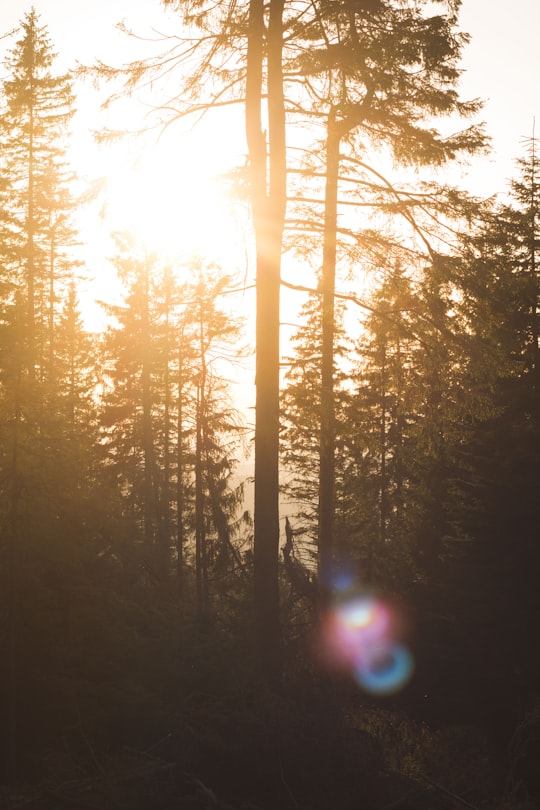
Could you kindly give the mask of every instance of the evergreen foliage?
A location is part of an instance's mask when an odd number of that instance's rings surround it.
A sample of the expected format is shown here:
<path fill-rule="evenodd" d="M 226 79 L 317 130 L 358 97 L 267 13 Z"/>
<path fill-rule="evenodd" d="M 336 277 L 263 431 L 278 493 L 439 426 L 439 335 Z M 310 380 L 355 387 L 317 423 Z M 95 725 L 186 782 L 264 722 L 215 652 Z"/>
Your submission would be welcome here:
<path fill-rule="evenodd" d="M 226 384 L 216 371 L 227 360 L 239 359 L 240 326 L 217 303 L 232 281 L 214 268 L 201 265 L 186 268 L 198 276 L 198 282 L 176 283 L 170 268 L 126 237 L 118 237 L 117 271 L 125 286 L 125 303 L 109 308 L 116 321 L 105 334 L 105 393 L 103 399 L 101 446 L 104 468 L 136 526 L 138 538 L 144 543 L 146 564 L 165 582 L 170 578 L 175 558 L 177 578 L 186 579 L 185 562 L 195 569 L 198 611 L 205 612 L 209 597 L 210 571 L 221 575 L 239 562 L 240 554 L 234 543 L 241 499 L 241 484 L 233 480 L 244 433 L 240 416 L 231 403 Z M 191 558 L 189 537 L 195 537 L 194 559 Z"/>
<path fill-rule="evenodd" d="M 321 353 L 321 311 L 319 294 L 311 294 L 300 312 L 301 324 L 291 341 L 292 356 L 288 357 L 281 402 L 282 418 L 282 462 L 285 472 L 283 492 L 296 509 L 296 516 L 301 522 L 302 529 L 316 547 L 317 537 L 317 511 L 319 468 L 319 460 Z M 343 452 L 349 430 L 347 423 L 347 376 L 342 366 L 346 362 L 350 341 L 347 337 L 343 321 L 343 306 L 336 313 L 336 349 L 335 353 L 336 405 L 337 418 L 342 429 L 336 438 L 338 456 L 345 459 Z M 343 500 L 341 488 L 336 496 L 336 510 L 341 511 Z M 342 469 L 340 479 L 346 479 L 346 472 Z"/>
<path fill-rule="evenodd" d="M 282 377 L 280 446 L 287 516 L 281 556 L 274 555 L 275 525 L 256 537 L 239 472 L 249 433 L 234 401 L 228 370 L 245 357 L 243 325 L 228 304 L 235 287 L 230 273 L 202 259 L 167 262 L 128 234 L 117 234 L 113 266 L 124 287 L 123 301 L 107 307 L 108 325 L 100 336 L 85 332 L 78 300 L 79 261 L 68 147 L 74 100 L 71 77 L 55 74 L 52 44 L 34 9 L 25 15 L 7 60 L 0 100 L 0 650 L 2 784 L 6 806 L 135 808 L 208 807 L 321 810 L 358 807 L 358 795 L 370 808 L 447 808 L 449 803 L 506 810 L 530 810 L 540 799 L 537 770 L 540 657 L 529 627 L 539 610 L 537 506 L 540 448 L 538 288 L 539 212 L 538 143 L 528 139 L 506 203 L 481 202 L 428 183 L 405 190 L 387 180 L 371 158 L 387 149 L 398 162 L 435 166 L 484 144 L 479 128 L 443 139 L 430 118 L 450 112 L 475 114 L 477 102 L 460 102 L 455 90 L 464 35 L 456 33 L 458 1 L 436 14 L 431 3 L 383 0 L 287 5 L 169 3 L 200 38 L 193 47 L 202 60 L 183 86 L 179 114 L 240 97 L 249 84 L 252 205 L 259 229 L 258 265 L 271 274 L 278 268 L 285 201 L 284 135 L 299 122 L 315 124 L 302 161 L 290 160 L 288 233 L 296 236 L 297 261 L 312 264 L 325 240 L 320 286 L 306 299 Z M 409 628 L 417 672 L 401 694 L 363 696 L 343 677 L 328 674 L 317 641 L 323 606 L 315 573 L 320 536 L 324 395 L 331 394 L 328 445 L 335 460 L 331 504 L 336 562 L 351 569 L 361 594 L 385 594 Z M 336 147 L 336 188 L 355 182 L 334 204 L 356 203 L 374 214 L 368 223 L 322 215 L 322 186 L 332 167 L 319 159 L 321 142 Z M 325 274 L 335 258 L 348 274 L 376 270 L 364 299 L 341 300 Z M 256 147 L 264 92 L 269 91 L 270 163 Z M 128 88 L 164 67 L 159 61 L 128 70 Z M 260 667 L 261 656 L 284 678 L 271 681 Z M 254 639 L 253 612 L 270 635 Z M 274 484 L 271 464 L 261 480 Z"/>
<path fill-rule="evenodd" d="M 92 345 L 81 327 L 74 283 L 79 263 L 74 253 L 75 230 L 72 221 L 76 206 L 70 191 L 71 174 L 66 155 L 68 131 L 74 100 L 69 76 L 53 74 L 54 54 L 45 28 L 41 27 L 35 10 L 22 19 L 20 37 L 7 59 L 8 77 L 3 81 L 0 172 L 6 212 L 2 233 L 3 284 L 1 306 L 2 337 L 0 403 L 3 417 L 0 435 L 2 466 L 1 524 L 0 530 L 3 553 L 2 577 L 3 657 L 8 666 L 2 672 L 5 715 L 3 749 L 11 776 L 16 772 L 19 742 L 25 742 L 38 694 L 46 702 L 42 689 L 48 678 L 57 677 L 62 646 L 53 616 L 61 601 L 63 589 L 85 562 L 93 521 L 90 507 L 96 420 L 92 399 L 94 385 Z"/>

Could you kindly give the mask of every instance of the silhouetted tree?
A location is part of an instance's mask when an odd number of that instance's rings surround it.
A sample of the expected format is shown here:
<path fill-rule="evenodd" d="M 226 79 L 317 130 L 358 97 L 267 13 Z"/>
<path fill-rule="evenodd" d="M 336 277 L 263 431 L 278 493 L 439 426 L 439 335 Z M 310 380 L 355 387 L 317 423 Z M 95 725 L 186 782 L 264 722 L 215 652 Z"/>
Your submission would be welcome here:
<path fill-rule="evenodd" d="M 277 570 L 278 540 L 279 314 L 280 267 L 286 208 L 287 133 L 296 131 L 296 125 L 324 121 L 323 150 L 309 146 L 311 164 L 316 164 L 321 151 L 329 158 L 320 173 L 326 178 L 326 204 L 322 218 L 311 206 L 312 200 L 305 198 L 302 207 L 309 210 L 307 228 L 317 224 L 324 235 L 323 310 L 325 314 L 321 451 L 321 557 L 330 557 L 334 501 L 333 490 L 332 340 L 337 228 L 349 237 L 348 259 L 363 257 L 365 264 L 387 252 L 400 253 L 395 240 L 382 239 L 375 228 L 341 228 L 337 214 L 338 186 L 344 148 L 360 206 L 404 217 L 418 242 L 426 242 L 422 227 L 411 216 L 412 207 L 441 211 L 451 195 L 403 192 L 386 180 L 371 160 L 364 160 L 364 149 L 377 147 L 405 165 L 439 165 L 460 154 L 473 152 L 485 142 L 480 129 L 473 127 L 456 136 L 445 137 L 422 121 L 440 115 L 471 115 L 480 108 L 477 102 L 461 102 L 454 89 L 459 75 L 457 63 L 466 36 L 455 33 L 457 3 L 451 3 L 448 14 L 430 14 L 429 3 L 308 4 L 291 7 L 279 0 L 266 5 L 259 0 L 239 5 L 206 6 L 169 0 L 164 4 L 177 10 L 186 32 L 163 54 L 116 71 L 99 64 L 95 71 L 105 77 L 124 75 L 126 89 L 189 61 L 189 75 L 179 81 L 179 91 L 166 107 L 177 118 L 241 101 L 245 102 L 249 190 L 254 223 L 257 285 L 257 407 L 255 447 L 255 601 L 265 669 L 278 681 L 279 637 Z M 296 163 L 299 174 L 314 176 Z"/>
<path fill-rule="evenodd" d="M 1 88 L 2 121 L 0 127 L 0 188 L 3 195 L 2 248 L 0 395 L 3 417 L 0 438 L 2 462 L 1 537 L 8 563 L 2 574 L 9 579 L 9 639 L 5 653 L 10 669 L 9 687 L 2 690 L 10 706 L 5 726 L 8 739 L 7 758 L 12 779 L 15 775 L 20 718 L 27 723 L 30 712 L 25 699 L 40 687 L 40 673 L 19 667 L 19 662 L 31 653 L 38 637 L 51 638 L 46 605 L 52 592 L 46 581 L 49 571 L 61 562 L 65 567 L 78 565 L 84 550 L 74 541 L 84 534 L 81 527 L 91 468 L 91 450 L 94 439 L 89 396 L 92 387 L 90 341 L 83 335 L 73 284 L 77 268 L 73 219 L 76 205 L 70 190 L 71 173 L 67 159 L 69 124 L 75 110 L 70 76 L 53 74 L 54 54 L 46 28 L 40 25 L 35 9 L 24 16 L 17 32 L 19 37 L 6 59 L 7 74 Z M 25 634 L 20 633 L 21 620 L 27 624 Z"/>
<path fill-rule="evenodd" d="M 300 542 L 308 541 L 313 545 L 315 565 L 318 531 L 319 447 L 321 415 L 322 316 L 319 293 L 313 293 L 300 310 L 301 325 L 291 339 L 291 355 L 286 359 L 287 367 L 281 399 L 282 422 L 281 433 L 281 454 L 285 475 L 283 491 L 290 503 L 296 518 L 297 527 L 306 535 Z M 346 363 L 352 352 L 352 342 L 347 338 L 344 323 L 344 307 L 338 303 L 335 318 L 336 347 L 334 353 L 334 391 L 336 418 L 338 427 L 336 440 L 339 450 L 337 471 L 339 480 L 336 501 L 336 511 L 340 516 L 344 503 L 344 486 L 346 486 L 348 455 L 347 449 L 348 421 L 348 392 Z"/>
<path fill-rule="evenodd" d="M 473 538 L 462 572 L 464 598 L 458 626 L 469 627 L 474 638 L 482 638 L 482 655 L 471 653 L 478 707 L 490 727 L 510 730 L 516 716 L 533 697 L 540 667 L 539 657 L 526 632 L 527 617 L 538 611 L 537 586 L 538 556 L 536 491 L 539 478 L 540 434 L 538 407 L 538 247 L 539 243 L 537 142 L 530 140 L 525 144 L 525 156 L 518 161 L 517 178 L 510 183 L 510 202 L 494 206 L 481 228 L 476 232 L 458 272 L 462 299 L 457 304 L 473 313 L 466 327 L 490 352 L 499 367 L 491 382 L 493 410 L 477 425 L 467 449 L 477 508 L 465 515 Z M 495 703 L 502 707 L 500 718 L 495 718 L 490 709 Z M 483 691 L 490 670 L 489 691 Z"/>
<path fill-rule="evenodd" d="M 7 57 L 8 76 L 2 86 L 4 105 L 1 130 L 3 171 L 8 174 L 9 190 L 7 208 L 10 218 L 11 243 L 17 250 L 12 255 L 26 312 L 27 352 L 25 367 L 30 378 L 54 378 L 54 352 L 55 330 L 58 314 L 55 310 L 60 291 L 59 285 L 72 275 L 74 270 L 73 244 L 75 233 L 72 221 L 75 204 L 68 185 L 72 175 L 67 165 L 66 150 L 69 125 L 75 111 L 71 80 L 68 75 L 54 75 L 51 70 L 55 56 L 46 28 L 40 25 L 37 13 L 33 9 L 21 21 L 21 37 Z"/>
<path fill-rule="evenodd" d="M 106 453 L 104 473 L 113 474 L 117 487 L 138 522 L 146 546 L 145 555 L 151 562 L 155 553 L 161 578 L 167 579 L 171 571 L 172 549 L 176 549 L 178 578 L 184 583 L 192 538 L 197 607 L 201 616 L 207 612 L 210 599 L 210 579 L 216 565 L 234 556 L 233 529 L 241 499 L 240 483 L 232 484 L 237 461 L 234 454 L 240 448 L 243 429 L 220 373 L 224 362 L 237 363 L 241 356 L 239 324 L 220 306 L 219 297 L 226 292 L 231 280 L 210 267 L 195 263 L 189 269 L 197 274 L 199 282 L 175 283 L 170 268 L 125 239 L 115 263 L 126 286 L 126 304 L 109 308 L 118 322 L 107 333 L 108 358 L 106 374 L 110 388 L 104 395 L 103 446 Z M 178 524 L 173 538 L 171 530 L 175 519 Z"/>
<path fill-rule="evenodd" d="M 441 165 L 461 154 L 472 154 L 484 144 L 484 138 L 477 126 L 450 138 L 443 135 L 424 119 L 453 114 L 469 116 L 479 111 L 479 102 L 462 102 L 454 90 L 459 76 L 458 61 L 467 36 L 455 32 L 457 21 L 454 6 L 447 15 L 431 13 L 431 4 L 382 2 L 375 3 L 351 4 L 347 2 L 314 7 L 297 22 L 295 33 L 299 41 L 303 38 L 311 47 L 303 49 L 292 63 L 304 80 L 313 107 L 304 113 L 325 121 L 323 172 L 325 176 L 322 263 L 323 357 L 321 379 L 321 437 L 320 446 L 319 541 L 321 577 L 330 565 L 333 541 L 334 487 L 333 339 L 336 272 L 340 226 L 345 218 L 339 216 L 339 189 L 343 163 L 347 168 L 349 183 L 356 172 L 357 201 L 364 207 L 400 216 L 411 226 L 414 240 L 421 231 L 415 220 L 415 192 L 408 197 L 397 190 L 395 183 L 382 177 L 374 154 L 385 152 L 398 164 L 413 166 Z M 366 246 L 361 231 L 356 237 L 359 259 L 367 264 L 367 257 L 376 247 L 389 258 L 394 251 L 391 238 L 385 245 L 381 234 L 368 236 Z M 429 202 L 424 199 L 421 206 L 429 208 Z"/>

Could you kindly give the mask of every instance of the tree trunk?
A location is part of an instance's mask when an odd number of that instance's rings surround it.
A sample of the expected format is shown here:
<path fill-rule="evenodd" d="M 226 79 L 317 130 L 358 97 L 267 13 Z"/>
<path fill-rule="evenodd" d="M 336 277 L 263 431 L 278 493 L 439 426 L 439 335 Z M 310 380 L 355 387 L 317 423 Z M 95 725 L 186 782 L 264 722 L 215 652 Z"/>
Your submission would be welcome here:
<path fill-rule="evenodd" d="M 176 565 L 178 592 L 181 598 L 183 596 L 184 588 L 183 554 L 184 540 L 183 522 L 184 506 L 183 473 L 184 462 L 183 453 L 183 388 L 184 384 L 183 363 L 183 352 L 182 345 L 180 345 L 178 360 L 177 401 L 177 446 L 176 450 L 177 454 L 176 463 L 177 470 L 176 493 L 176 504 L 177 534 L 176 538 L 177 560 L 177 567 Z"/>
<path fill-rule="evenodd" d="M 530 313 L 531 317 L 532 370 L 534 394 L 535 417 L 540 419 L 540 353 L 538 319 L 538 293 L 537 260 L 538 241 L 537 228 L 537 219 L 538 215 L 536 193 L 536 170 L 537 166 L 536 149 L 536 143 L 533 132 L 531 162 L 532 177 L 531 182 L 531 194 L 530 207 L 531 211 L 530 240 L 530 261 L 531 295 Z"/>
<path fill-rule="evenodd" d="M 168 276 L 164 279 L 165 289 L 165 343 L 164 350 L 165 354 L 164 363 L 164 402 L 163 425 L 164 436 L 163 443 L 163 479 L 161 515 L 160 550 L 161 554 L 160 567 L 162 576 L 168 578 L 170 571 L 170 490 L 171 468 L 170 425 L 171 401 L 170 378 L 170 348 L 171 344 L 170 337 L 170 316 L 171 302 L 170 298 L 171 280 Z"/>
<path fill-rule="evenodd" d="M 205 518 L 205 505 L 203 475 L 203 446 L 202 435 L 203 431 L 202 422 L 203 417 L 202 413 L 204 398 L 203 383 L 199 382 L 197 389 L 196 440 L 195 465 L 195 536 L 197 613 L 200 618 L 206 614 L 208 590 Z"/>
<path fill-rule="evenodd" d="M 395 491 L 396 517 L 394 535 L 396 531 L 400 533 L 402 529 L 402 524 L 404 509 L 404 475 L 405 477 L 404 456 L 405 417 L 404 404 L 405 400 L 403 378 L 403 363 L 401 347 L 401 340 L 398 333 L 396 340 L 397 373 L 396 410 L 396 431 L 395 452 L 396 456 L 395 473 Z"/>
<path fill-rule="evenodd" d="M 152 544 L 154 536 L 154 499 L 153 474 L 154 456 L 151 401 L 150 352 L 149 315 L 148 311 L 149 303 L 149 291 L 148 287 L 149 279 L 148 267 L 145 260 L 142 283 L 143 287 L 142 336 L 142 368 L 141 372 L 142 404 L 144 471 L 144 540 L 148 546 Z"/>
<path fill-rule="evenodd" d="M 35 193 L 34 138 L 34 110 L 32 101 L 30 105 L 28 158 L 28 194 L 26 227 L 27 249 L 26 263 L 27 291 L 27 363 L 29 379 L 34 382 L 36 361 L 35 354 L 35 224 L 34 197 Z"/>
<path fill-rule="evenodd" d="M 49 266 L 49 292 L 48 321 L 49 355 L 48 359 L 49 363 L 49 367 L 47 377 L 52 395 L 56 381 L 55 358 L 56 351 L 55 340 L 55 323 L 54 319 L 55 307 L 55 264 L 56 260 L 55 251 L 56 247 L 55 242 L 55 233 L 51 214 L 50 219 Z"/>
<path fill-rule="evenodd" d="M 380 414 L 380 482 L 379 505 L 379 543 L 380 547 L 384 546 L 386 538 L 387 518 L 387 513 L 388 509 L 387 504 L 388 497 L 387 496 L 387 336 L 385 331 L 382 338 L 381 379 Z"/>
<path fill-rule="evenodd" d="M 18 770 L 18 738 L 19 666 L 18 641 L 19 631 L 19 513 L 20 484 L 19 479 L 19 433 L 21 421 L 21 365 L 18 361 L 16 373 L 14 392 L 13 427 L 10 466 L 10 490 L 9 511 L 7 525 L 8 539 L 7 558 L 9 626 L 8 631 L 8 658 L 7 721 L 6 725 L 7 745 L 7 778 L 12 783 L 17 782 Z"/>
<path fill-rule="evenodd" d="M 197 608 L 199 616 L 205 616 L 208 603 L 208 558 L 206 544 L 205 504 L 204 423 L 206 412 L 206 353 L 204 327 L 204 317 L 202 296 L 203 282 L 200 276 L 199 287 L 200 291 L 199 308 L 199 376 L 197 388 L 196 431 L 195 475 L 195 518 L 196 564 Z"/>
<path fill-rule="evenodd" d="M 323 247 L 322 286 L 321 391 L 319 503 L 319 523 L 318 534 L 319 556 L 319 582 L 321 586 L 321 597 L 324 605 L 326 589 L 330 586 L 334 525 L 335 459 L 334 354 L 336 249 L 338 181 L 340 137 L 336 124 L 336 111 L 333 107 L 329 114 L 327 136 L 325 204 Z"/>
<path fill-rule="evenodd" d="M 282 238 L 286 201 L 285 118 L 283 93 L 282 58 L 282 26 L 283 0 L 270 0 L 267 39 L 268 76 L 267 99 L 269 115 L 268 128 L 268 185 L 266 143 L 262 122 L 264 39 L 265 31 L 264 0 L 250 0 L 248 35 L 246 89 L 246 132 L 250 163 L 250 189 L 256 245 L 256 390 L 254 551 L 255 627 L 263 671 L 269 681 L 277 685 L 281 678 L 281 634 L 279 618 L 278 565 L 279 545 L 279 384 L 280 273 Z"/>

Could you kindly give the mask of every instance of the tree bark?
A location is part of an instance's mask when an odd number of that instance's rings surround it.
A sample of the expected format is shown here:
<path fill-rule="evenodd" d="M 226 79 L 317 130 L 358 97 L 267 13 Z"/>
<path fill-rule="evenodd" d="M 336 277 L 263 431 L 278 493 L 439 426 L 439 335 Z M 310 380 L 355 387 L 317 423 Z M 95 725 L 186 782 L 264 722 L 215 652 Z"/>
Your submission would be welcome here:
<path fill-rule="evenodd" d="M 204 394 L 203 383 L 199 382 L 197 389 L 196 443 L 195 466 L 195 534 L 196 556 L 196 579 L 197 613 L 200 618 L 206 614 L 208 585 L 207 576 L 207 564 L 205 518 L 205 503 L 203 479 L 203 440 L 202 435 L 203 429 L 202 425 L 204 401 Z"/>
<path fill-rule="evenodd" d="M 171 408 L 170 371 L 171 355 L 170 322 L 171 300 L 171 279 L 168 272 L 164 280 L 165 288 L 165 343 L 164 350 L 165 354 L 164 363 L 164 402 L 163 425 L 164 434 L 163 445 L 163 483 L 161 500 L 160 543 L 160 573 L 164 579 L 168 578 L 170 571 L 170 506 L 171 460 L 170 424 Z"/>
<path fill-rule="evenodd" d="M 144 467 L 144 540 L 148 546 L 152 544 L 154 539 L 154 520 L 155 516 L 154 499 L 154 459 L 153 432 L 151 408 L 152 403 L 151 390 L 150 359 L 149 295 L 149 272 L 145 256 L 143 269 L 142 288 L 143 295 L 141 316 L 142 320 L 142 366 L 141 370 L 142 404 L 143 411 L 142 416 Z"/>
<path fill-rule="evenodd" d="M 279 384 L 280 272 L 282 239 L 286 198 L 285 122 L 282 67 L 282 28 L 283 0 L 270 0 L 267 38 L 268 94 L 268 152 L 262 121 L 265 14 L 263 0 L 251 0 L 249 12 L 246 88 L 246 132 L 250 164 L 250 190 L 256 245 L 256 394 L 254 546 L 255 628 L 263 672 L 270 683 L 279 684 L 281 677 L 281 633 L 279 616 L 278 565 L 279 545 Z"/>
<path fill-rule="evenodd" d="M 388 508 L 387 503 L 387 491 L 388 487 L 387 478 L 387 336 L 385 331 L 382 338 L 381 379 L 380 406 L 380 475 L 379 520 L 379 546 L 383 547 L 386 539 L 387 517 Z"/>
<path fill-rule="evenodd" d="M 28 162 L 28 195 L 26 221 L 27 254 L 26 259 L 27 305 L 27 356 L 28 374 L 31 381 L 35 380 L 36 363 L 35 348 L 36 339 L 35 332 L 35 222 L 35 171 L 34 148 L 34 98 L 30 104 L 29 121 L 28 125 L 29 131 Z"/>
<path fill-rule="evenodd" d="M 204 322 L 201 279 L 199 283 L 200 294 L 198 319 L 199 335 L 199 377 L 197 387 L 196 436 L 195 477 L 195 518 L 196 564 L 197 610 L 200 617 L 206 614 L 208 602 L 208 572 L 206 540 L 205 507 L 204 422 L 206 415 L 206 352 L 204 332 Z"/>
<path fill-rule="evenodd" d="M 183 558 L 184 536 L 183 524 L 184 506 L 183 471 L 184 465 L 183 442 L 183 392 L 184 384 L 183 353 L 182 340 L 180 346 L 178 356 L 177 404 L 177 429 L 176 466 L 177 470 L 176 491 L 176 509 L 177 531 L 176 541 L 177 557 L 177 563 L 176 567 L 178 594 L 182 598 L 184 594 L 184 562 Z"/>
<path fill-rule="evenodd" d="M 325 202 L 323 246 L 322 286 L 321 389 L 319 504 L 319 524 L 318 535 L 319 557 L 319 582 L 321 586 L 321 597 L 324 604 L 324 595 L 330 584 L 334 527 L 335 457 L 334 354 L 336 247 L 338 187 L 340 135 L 336 122 L 336 111 L 334 106 L 329 113 L 327 133 Z"/>
<path fill-rule="evenodd" d="M 8 536 L 7 563 L 8 584 L 8 658 L 7 721 L 6 725 L 7 739 L 7 777 L 11 783 L 16 783 L 18 774 L 18 734 L 19 726 L 18 719 L 19 697 L 19 660 L 18 645 L 19 623 L 19 501 L 21 488 L 19 478 L 19 432 L 21 420 L 21 377 L 22 373 L 21 362 L 17 363 L 14 391 L 13 427 L 10 466 L 10 496 L 7 529 Z"/>
<path fill-rule="evenodd" d="M 537 169 L 536 142 L 533 129 L 531 160 L 531 168 L 532 172 L 530 208 L 531 214 L 530 237 L 530 266 L 531 288 L 531 302 L 530 306 L 531 322 L 532 368 L 534 392 L 534 404 L 537 418 L 540 418 L 540 356 L 538 314 L 538 282 L 537 259 L 538 241 L 536 224 L 538 215 L 536 193 L 537 188 L 536 181 Z"/>

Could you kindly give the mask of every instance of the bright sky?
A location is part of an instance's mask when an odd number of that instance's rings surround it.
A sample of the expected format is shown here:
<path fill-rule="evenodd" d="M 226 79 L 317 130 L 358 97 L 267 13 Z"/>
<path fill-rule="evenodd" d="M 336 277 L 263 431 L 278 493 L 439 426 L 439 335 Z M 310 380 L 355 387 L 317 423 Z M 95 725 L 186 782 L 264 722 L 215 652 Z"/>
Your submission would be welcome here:
<path fill-rule="evenodd" d="M 505 191 L 507 182 L 514 172 L 514 160 L 520 156 L 522 138 L 532 135 L 534 116 L 537 120 L 536 132 L 540 134 L 540 49 L 537 44 L 540 27 L 540 0 L 462 0 L 461 29 L 470 33 L 472 38 L 463 62 L 462 98 L 483 98 L 486 104 L 482 117 L 494 144 L 491 157 L 476 160 L 471 170 L 459 170 L 453 181 L 462 182 L 472 191 L 484 196 Z M 236 124 L 223 120 L 205 134 L 183 135 L 180 127 L 171 129 L 167 137 L 168 146 L 160 155 L 152 150 L 136 181 L 122 167 L 122 160 L 136 161 L 136 147 L 125 146 L 108 158 L 97 153 L 88 130 L 103 123 L 98 117 L 96 100 L 87 88 L 79 98 L 78 105 L 80 109 L 77 149 L 88 159 L 89 173 L 110 173 L 117 190 L 117 206 L 124 216 L 131 216 L 130 202 L 135 195 L 134 181 L 143 186 L 148 204 L 144 214 L 145 227 L 152 229 L 166 247 L 167 234 L 179 234 L 179 221 L 187 222 L 183 238 L 207 248 L 210 241 L 217 245 L 227 234 L 218 235 L 214 228 L 197 228 L 196 222 L 202 209 L 208 223 L 219 220 L 219 195 L 213 192 L 212 178 L 235 162 L 241 160 L 245 149 L 241 115 Z M 132 41 L 115 28 L 115 23 L 124 20 L 131 29 L 142 36 L 153 37 L 152 29 L 165 33 L 175 32 L 178 24 L 173 14 L 162 9 L 159 0 L 34 0 L 34 5 L 49 30 L 51 39 L 59 55 L 58 69 L 67 69 L 76 63 L 91 64 L 97 59 L 117 65 L 152 51 L 152 44 Z M 0 0 L 0 36 L 14 28 L 31 5 L 31 0 Z M 152 203 L 158 193 L 168 201 L 168 215 L 160 209 L 159 218 Z M 99 223 L 89 237 L 99 254 Z M 11 40 L 7 38 L 0 41 L 0 57 Z M 200 182 L 201 159 L 204 163 L 206 178 Z M 189 206 L 179 189 L 188 189 Z M 99 274 L 99 259 L 96 255 L 94 271 Z"/>
<path fill-rule="evenodd" d="M 534 115 L 538 120 L 537 132 L 540 132 L 540 49 L 538 45 L 538 33 L 540 29 L 540 0 L 485 0 L 463 0 L 460 18 L 462 30 L 470 32 L 472 40 L 466 51 L 463 66 L 466 71 L 462 85 L 464 97 L 478 96 L 486 101 L 484 117 L 493 140 L 494 152 L 490 161 L 473 175 L 488 194 L 503 189 L 505 181 L 512 172 L 512 162 L 520 154 L 520 139 L 531 134 Z M 158 0 L 34 0 L 34 5 L 49 28 L 52 40 L 67 67 L 77 60 L 86 64 L 98 56 L 109 62 L 123 61 L 126 53 L 126 38 L 113 28 L 116 22 L 124 20 L 139 33 L 145 34 L 153 27 L 165 32 L 175 25 L 172 14 L 164 12 Z M 0 35 L 12 29 L 32 4 L 23 0 L 0 0 Z"/>
<path fill-rule="evenodd" d="M 522 139 L 532 135 L 534 121 L 536 117 L 536 134 L 540 136 L 540 49 L 538 45 L 538 33 L 540 29 L 540 0 L 464 0 L 460 16 L 462 30 L 471 34 L 471 41 L 466 50 L 463 66 L 466 71 L 462 82 L 463 98 L 480 97 L 485 103 L 482 119 L 487 122 L 487 130 L 492 139 L 493 154 L 487 160 L 478 162 L 477 168 L 471 173 L 479 193 L 487 196 L 505 190 L 505 182 L 514 175 L 514 160 L 522 155 Z"/>
<path fill-rule="evenodd" d="M 100 103 L 111 90 L 106 88 L 98 95 L 88 83 L 76 87 L 78 112 L 74 124 L 73 164 L 84 180 L 107 177 L 108 195 L 100 199 L 79 225 L 85 245 L 85 260 L 96 282 L 84 296 L 84 315 L 89 326 L 98 325 L 103 311 L 90 303 L 95 296 L 110 300 L 117 289 L 107 258 L 114 252 L 108 236 L 111 230 L 136 229 L 151 248 L 167 254 L 201 252 L 213 259 L 232 254 L 247 225 L 247 217 L 237 210 L 234 223 L 222 214 L 232 206 L 218 191 L 220 175 L 241 161 L 245 151 L 242 120 L 224 125 L 228 113 L 221 116 L 218 137 L 211 126 L 193 133 L 182 123 L 170 128 L 156 147 L 157 133 L 150 135 L 142 157 L 140 141 L 133 139 L 110 148 L 97 147 L 90 131 L 107 126 L 113 128 L 135 128 L 141 125 L 148 108 L 137 104 L 115 105 L 106 114 L 99 110 Z M 178 22 L 171 13 L 166 13 L 157 0 L 35 0 L 34 5 L 58 55 L 54 69 L 60 71 L 75 67 L 76 63 L 89 65 L 98 60 L 116 66 L 165 50 L 165 44 L 150 41 L 178 30 Z M 0 0 L 0 37 L 14 29 L 32 5 L 31 0 Z M 146 42 L 130 38 L 115 27 L 121 20 Z M 0 59 L 16 39 L 15 35 L 0 40 Z M 211 252 L 220 250 L 219 257 Z"/>

